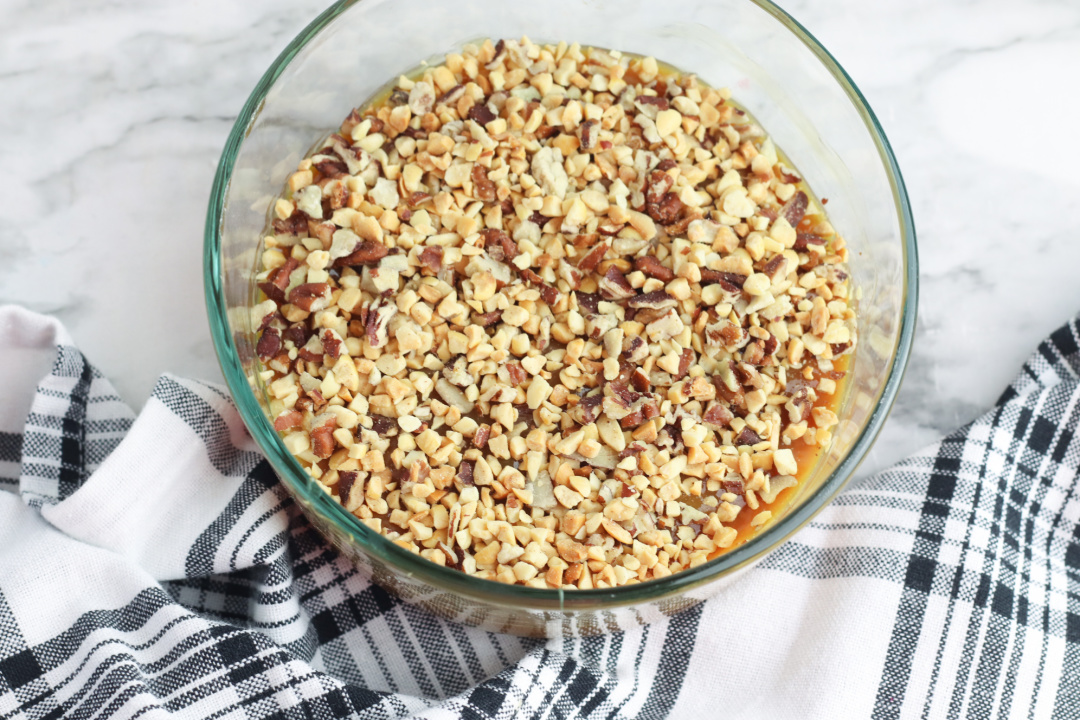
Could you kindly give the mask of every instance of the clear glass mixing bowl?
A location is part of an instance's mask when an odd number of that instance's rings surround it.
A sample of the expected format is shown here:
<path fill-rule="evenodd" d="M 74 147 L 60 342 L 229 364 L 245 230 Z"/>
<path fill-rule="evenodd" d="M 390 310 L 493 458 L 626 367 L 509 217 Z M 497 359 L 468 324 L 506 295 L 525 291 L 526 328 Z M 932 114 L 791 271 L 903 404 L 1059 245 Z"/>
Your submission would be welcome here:
<path fill-rule="evenodd" d="M 882 129 L 854 83 L 826 50 L 796 21 L 767 0 L 705 0 L 683 3 L 636 0 L 549 0 L 543 3 L 500 0 L 341 0 L 312 22 L 271 65 L 244 105 L 228 139 L 214 181 L 205 231 L 205 291 L 214 343 L 231 393 L 248 428 L 310 521 L 377 583 L 443 616 L 498 631 L 535 635 L 588 634 L 623 628 L 678 611 L 719 592 L 736 574 L 783 542 L 837 495 L 872 445 L 896 396 L 911 347 L 917 304 L 917 262 L 914 226 L 901 175 Z M 269 206 L 302 156 L 356 107 L 396 75 L 476 39 L 524 36 L 537 41 L 569 41 L 651 56 L 732 91 L 735 100 L 752 112 L 820 197 L 828 198 L 829 217 L 851 248 L 850 272 L 858 293 L 860 338 L 833 443 L 782 514 L 750 541 L 703 565 L 658 580 L 612 589 L 544 590 L 480 580 L 426 561 L 374 533 L 316 486 L 286 450 L 267 417 L 264 391 L 257 379 L 256 339 L 247 310 L 258 298 L 253 279 Z"/>

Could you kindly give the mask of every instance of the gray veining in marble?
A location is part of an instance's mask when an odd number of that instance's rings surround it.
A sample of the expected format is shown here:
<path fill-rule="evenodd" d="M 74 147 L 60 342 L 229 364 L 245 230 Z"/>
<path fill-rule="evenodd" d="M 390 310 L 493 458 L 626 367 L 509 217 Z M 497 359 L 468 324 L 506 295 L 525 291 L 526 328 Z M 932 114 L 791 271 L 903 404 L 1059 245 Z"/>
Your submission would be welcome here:
<path fill-rule="evenodd" d="M 0 0 L 0 98 L 0 300 L 54 314 L 64 321 L 80 346 L 135 407 L 146 401 L 156 377 L 165 371 L 220 381 L 204 311 L 201 269 L 202 228 L 212 176 L 232 120 L 262 72 L 292 37 L 324 7 L 310 0 L 108 1 L 33 3 L 26 0 Z M 994 401 L 1042 337 L 1080 310 L 1080 244 L 1074 227 L 1080 179 L 1080 98 L 1070 89 L 1080 62 L 1080 5 L 1071 0 L 1010 2 L 1005 0 L 799 0 L 781 4 L 827 46 L 864 92 L 885 128 L 906 178 L 919 235 L 922 288 L 916 349 L 893 413 L 861 473 L 891 463 L 979 415 Z"/>

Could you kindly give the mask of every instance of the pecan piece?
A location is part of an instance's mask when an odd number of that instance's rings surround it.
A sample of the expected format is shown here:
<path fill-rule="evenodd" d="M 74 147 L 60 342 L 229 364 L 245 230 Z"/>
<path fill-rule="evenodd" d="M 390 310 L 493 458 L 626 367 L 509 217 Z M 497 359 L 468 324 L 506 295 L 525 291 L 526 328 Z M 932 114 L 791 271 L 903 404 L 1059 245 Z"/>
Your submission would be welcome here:
<path fill-rule="evenodd" d="M 396 421 L 392 418 L 381 415 L 374 414 L 370 416 L 372 421 L 372 430 L 380 436 L 385 436 L 397 427 Z"/>
<path fill-rule="evenodd" d="M 723 403 L 716 401 L 712 401 L 702 416 L 702 420 L 705 425 L 715 430 L 721 430 L 728 426 L 730 422 L 734 419 L 734 415 Z"/>
<path fill-rule="evenodd" d="M 512 386 L 518 386 L 529 376 L 522 366 L 518 363 L 511 363 L 506 365 L 508 376 Z"/>
<path fill-rule="evenodd" d="M 635 296 L 628 301 L 628 306 L 636 309 L 640 308 L 663 309 L 671 307 L 675 307 L 678 303 L 677 299 L 670 295 L 666 291 L 660 290 Z"/>
<path fill-rule="evenodd" d="M 676 220 L 665 225 L 665 230 L 669 236 L 678 236 L 686 234 L 690 225 L 693 221 L 701 218 L 702 214 L 698 211 L 683 205 Z"/>
<path fill-rule="evenodd" d="M 506 47 L 505 40 L 501 39 L 496 43 L 494 50 L 494 54 L 491 61 L 487 65 L 488 69 L 495 69 L 502 60 Z"/>
<path fill-rule="evenodd" d="M 437 546 L 444 554 L 446 558 L 446 566 L 459 571 L 463 571 L 463 564 L 462 566 L 463 557 L 460 557 L 455 550 L 451 548 L 445 543 L 440 541 Z"/>
<path fill-rule="evenodd" d="M 807 261 L 799 266 L 799 270 L 803 272 L 808 272 L 821 264 L 821 256 L 815 252 L 807 252 Z"/>
<path fill-rule="evenodd" d="M 639 318 L 635 318 L 646 324 L 646 333 L 651 341 L 656 341 L 674 337 L 680 334 L 685 326 L 675 308 L 669 308 L 665 310 L 643 309 L 638 313 L 654 313 L 659 316 L 650 318 L 648 322 Z"/>
<path fill-rule="evenodd" d="M 283 289 L 278 287 L 272 282 L 264 282 L 258 283 L 257 287 L 266 295 L 268 299 L 272 300 L 280 306 L 286 303 L 286 298 Z"/>
<path fill-rule="evenodd" d="M 280 304 L 284 304 L 285 300 L 284 292 L 288 287 L 292 272 L 299 267 L 299 261 L 292 257 L 288 257 L 283 265 L 271 271 L 268 275 L 266 280 L 258 286 L 269 298 Z"/>
<path fill-rule="evenodd" d="M 579 309 L 585 314 L 596 314 L 599 312 L 598 307 L 601 298 L 599 294 L 595 293 L 587 293 L 579 290 L 574 292 Z"/>
<path fill-rule="evenodd" d="M 783 165 L 778 165 L 777 168 L 778 175 L 785 183 L 792 184 L 800 182 L 801 178 L 797 175 L 788 171 Z"/>
<path fill-rule="evenodd" d="M 444 378 L 449 382 L 456 386 L 466 388 L 473 384 L 476 380 L 468 370 L 468 361 L 465 355 L 459 354 L 449 359 L 444 365 L 441 372 Z"/>
<path fill-rule="evenodd" d="M 740 362 L 742 363 L 732 364 L 731 368 L 738 382 L 744 386 L 756 388 L 763 388 L 763 382 L 760 374 L 754 366 L 746 362 Z"/>
<path fill-rule="evenodd" d="M 363 118 L 357 109 L 353 109 L 339 128 L 343 135 L 350 136 L 355 127 L 363 121 Z"/>
<path fill-rule="evenodd" d="M 770 278 L 774 282 L 784 277 L 786 268 L 787 260 L 783 255 L 777 254 L 764 265 L 762 272 Z"/>
<path fill-rule="evenodd" d="M 624 299 L 635 296 L 636 292 L 623 274 L 616 266 L 612 265 L 598 283 L 599 288 L 604 295 L 613 299 Z"/>
<path fill-rule="evenodd" d="M 487 424 L 483 424 L 479 426 L 473 438 L 473 446 L 482 450 L 486 445 L 491 434 L 491 427 Z"/>
<path fill-rule="evenodd" d="M 630 411 L 627 415 L 620 419 L 620 426 L 624 429 L 635 429 L 645 421 L 643 410 L 639 408 Z"/>
<path fill-rule="evenodd" d="M 325 159 L 313 164 L 322 176 L 331 179 L 336 179 L 348 175 L 348 169 L 343 161 L 329 158 Z"/>
<path fill-rule="evenodd" d="M 387 247 L 381 243 L 370 240 L 363 240 L 357 244 L 351 253 L 334 261 L 333 266 L 338 267 L 366 265 L 370 266 L 377 265 L 381 259 L 387 256 L 389 251 Z"/>
<path fill-rule="evenodd" d="M 680 379 L 686 376 L 695 358 L 694 350 L 686 347 L 681 354 L 676 379 Z"/>
<path fill-rule="evenodd" d="M 647 203 L 645 210 L 649 216 L 662 225 L 670 225 L 676 222 L 684 210 L 685 206 L 675 193 L 667 192 L 657 203 Z"/>
<path fill-rule="evenodd" d="M 640 393 L 631 390 L 624 382 L 614 381 L 607 386 L 612 390 L 613 395 L 617 397 L 624 402 L 628 406 L 644 396 Z"/>
<path fill-rule="evenodd" d="M 670 104 L 667 98 L 659 96 L 638 95 L 636 101 L 642 104 L 651 105 L 656 107 L 660 110 L 666 110 L 669 108 Z"/>
<path fill-rule="evenodd" d="M 274 310 L 265 314 L 255 329 L 256 332 L 261 332 L 267 328 L 276 320 L 284 320 L 280 313 L 278 308 L 276 306 Z"/>
<path fill-rule="evenodd" d="M 448 90 L 441 96 L 436 101 L 437 104 L 444 104 L 448 105 L 452 104 L 456 104 L 459 99 L 464 95 L 465 86 L 461 84 L 458 84 Z"/>
<path fill-rule="evenodd" d="M 345 183 L 335 183 L 329 193 L 328 200 L 329 210 L 334 211 L 345 207 L 347 203 L 349 194 Z"/>
<path fill-rule="evenodd" d="M 281 432 L 298 427 L 302 424 L 303 414 L 299 411 L 294 409 L 282 412 L 274 421 L 273 426 L 276 431 Z"/>
<path fill-rule="evenodd" d="M 743 495 L 745 492 L 745 486 L 743 480 L 737 476 L 733 475 L 730 479 L 726 479 L 721 482 L 721 492 L 728 492 L 737 495 Z"/>
<path fill-rule="evenodd" d="M 589 119 L 585 121 L 579 126 L 578 133 L 581 150 L 590 150 L 596 147 L 599 129 L 599 125 L 598 121 Z"/>
<path fill-rule="evenodd" d="M 474 463 L 471 461 L 462 461 L 458 468 L 457 478 L 463 486 L 473 486 L 474 482 L 473 478 L 474 472 Z"/>
<path fill-rule="evenodd" d="M 433 198 L 429 193 L 417 191 L 411 193 L 406 199 L 406 203 L 409 209 L 416 210 L 424 203 L 429 201 Z"/>
<path fill-rule="evenodd" d="M 797 228 L 805 215 L 808 205 L 808 198 L 806 194 L 800 190 L 793 195 L 781 209 L 780 213 L 788 222 L 792 228 Z"/>
<path fill-rule="evenodd" d="M 482 327 L 488 327 L 494 324 L 500 320 L 502 315 L 502 310 L 496 310 L 489 313 L 481 314 L 473 314 L 473 319 L 476 324 Z"/>
<path fill-rule="evenodd" d="M 295 287 L 289 294 L 289 302 L 295 306 L 307 312 L 314 312 L 324 309 L 329 306 L 332 291 L 328 283 L 307 283 Z"/>
<path fill-rule="evenodd" d="M 724 345 L 728 347 L 738 346 L 746 336 L 746 332 L 740 327 L 728 321 L 727 321 L 719 331 L 720 337 Z"/>
<path fill-rule="evenodd" d="M 422 266 L 437 275 L 442 268 L 443 248 L 436 246 L 424 247 L 418 257 Z"/>
<path fill-rule="evenodd" d="M 647 373 L 646 374 L 642 368 L 636 368 L 630 376 L 630 382 L 637 391 L 644 393 L 649 391 L 651 387 L 651 382 Z"/>
<path fill-rule="evenodd" d="M 703 285 L 716 283 L 721 285 L 727 292 L 740 292 L 748 276 L 735 273 L 716 271 L 708 269 L 700 269 L 701 283 Z"/>
<path fill-rule="evenodd" d="M 607 242 L 602 242 L 593 247 L 579 262 L 577 266 L 580 271 L 587 272 L 591 272 L 597 267 L 605 255 L 610 246 Z"/>
<path fill-rule="evenodd" d="M 337 359 L 340 355 L 343 342 L 335 331 L 327 328 L 321 332 L 320 337 L 324 349 L 324 353 L 332 359 Z"/>
<path fill-rule="evenodd" d="M 560 128 L 555 126 L 551 126 L 544 124 L 537 129 L 534 134 L 537 139 L 548 139 L 560 133 Z"/>
<path fill-rule="evenodd" d="M 736 446 L 752 446 L 762 441 L 762 438 L 753 430 L 748 425 L 739 432 L 734 441 Z"/>
<path fill-rule="evenodd" d="M 559 294 L 557 289 L 545 283 L 540 283 L 539 290 L 543 301 L 550 306 L 555 304 L 558 300 Z"/>
<path fill-rule="evenodd" d="M 770 333 L 767 339 L 765 340 L 763 349 L 766 357 L 772 356 L 779 347 L 779 343 L 776 337 Z"/>
<path fill-rule="evenodd" d="M 279 219 L 275 218 L 272 222 L 272 226 L 276 234 L 282 235 L 303 236 L 307 236 L 308 226 L 308 217 L 303 211 L 296 209 L 287 219 Z"/>
<path fill-rule="evenodd" d="M 312 449 L 313 454 L 322 459 L 329 458 L 333 452 L 335 444 L 332 434 L 336 428 L 336 421 L 331 418 L 328 422 L 312 430 L 310 434 Z"/>
<path fill-rule="evenodd" d="M 519 273 L 528 283 L 534 286 L 540 291 L 542 300 L 549 305 L 554 305 L 558 300 L 558 291 L 553 287 L 544 282 L 542 278 L 533 270 L 526 268 Z"/>
<path fill-rule="evenodd" d="M 808 388 L 815 388 L 819 385 L 817 380 L 806 380 L 802 378 L 796 377 L 788 380 L 785 386 L 785 393 L 794 399 L 803 398 L 808 397 Z"/>
<path fill-rule="evenodd" d="M 380 348 L 388 342 L 388 328 L 389 320 L 397 313 L 397 306 L 392 303 L 377 302 L 368 309 L 365 324 L 365 334 L 370 346 L 374 348 Z"/>
<path fill-rule="evenodd" d="M 467 117 L 482 126 L 486 125 L 498 117 L 485 103 L 476 103 L 468 112 Z"/>
<path fill-rule="evenodd" d="M 582 425 L 587 425 L 596 421 L 601 412 L 603 401 L 603 396 L 600 392 L 596 392 L 583 398 L 574 409 L 574 418 Z"/>
<path fill-rule="evenodd" d="M 741 415 L 745 415 L 746 407 L 745 396 L 741 388 L 731 391 L 722 380 L 718 374 L 712 377 L 713 383 L 717 390 L 717 396 L 726 402 L 729 408 L 737 409 Z"/>
<path fill-rule="evenodd" d="M 274 357 L 280 352 L 282 345 L 281 333 L 277 328 L 267 327 L 263 332 L 256 346 L 256 352 L 259 358 L 265 362 Z"/>
<path fill-rule="evenodd" d="M 488 177 L 487 173 L 483 167 L 478 164 L 474 164 L 471 174 L 472 181 L 474 186 L 474 194 L 477 199 L 486 202 L 493 202 L 496 198 L 496 185 Z"/>
<path fill-rule="evenodd" d="M 797 234 L 794 249 L 797 251 L 803 251 L 807 250 L 809 245 L 825 245 L 827 241 L 825 237 L 811 233 L 805 233 L 801 232 Z"/>
<path fill-rule="evenodd" d="M 632 363 L 642 362 L 649 352 L 648 346 L 643 338 L 636 336 L 624 338 L 623 348 L 619 358 Z"/>
<path fill-rule="evenodd" d="M 324 244 L 324 248 L 332 243 L 332 234 L 340 228 L 331 222 L 323 222 L 312 220 L 308 224 L 308 232 L 311 237 L 319 239 Z"/>
<path fill-rule="evenodd" d="M 750 343 L 744 348 L 742 358 L 743 362 L 752 365 L 761 365 L 764 360 L 766 353 L 764 352 L 763 341 L 757 340 Z"/>
<path fill-rule="evenodd" d="M 338 482 L 335 488 L 339 498 L 343 504 L 348 502 L 352 489 L 358 479 L 359 471 L 339 471 Z"/>
<path fill-rule="evenodd" d="M 665 283 L 670 282 L 675 279 L 675 274 L 671 269 L 662 265 L 658 259 L 653 256 L 645 256 L 636 259 L 634 265 L 635 269 L 652 278 L 660 280 Z"/>
<path fill-rule="evenodd" d="M 647 204 L 654 204 L 659 203 L 670 190 L 674 182 L 673 176 L 659 169 L 651 171 L 648 179 L 646 197 Z"/>
<path fill-rule="evenodd" d="M 507 233 L 501 230 L 490 228 L 485 228 L 481 233 L 481 239 L 483 246 L 491 258 L 500 262 L 510 260 L 517 256 L 519 251 L 515 242 Z"/>
<path fill-rule="evenodd" d="M 659 416 L 659 409 L 656 403 L 652 401 L 642 404 L 642 409 L 643 417 L 647 420 Z"/>
<path fill-rule="evenodd" d="M 813 408 L 813 403 L 810 399 L 807 392 L 804 390 L 792 398 L 791 405 L 799 412 L 789 414 L 793 423 L 809 419 Z"/>
<path fill-rule="evenodd" d="M 304 346 L 299 349 L 298 356 L 305 361 L 318 363 L 322 363 L 325 350 L 320 337 L 316 335 L 312 335 Z"/>
<path fill-rule="evenodd" d="M 283 341 L 291 341 L 295 347 L 299 348 L 305 346 L 311 334 L 305 323 L 296 323 L 286 328 L 282 335 Z"/>
<path fill-rule="evenodd" d="M 770 223 L 778 218 L 779 214 L 777 210 L 766 205 L 760 205 L 758 209 L 758 214 L 769 219 Z"/>

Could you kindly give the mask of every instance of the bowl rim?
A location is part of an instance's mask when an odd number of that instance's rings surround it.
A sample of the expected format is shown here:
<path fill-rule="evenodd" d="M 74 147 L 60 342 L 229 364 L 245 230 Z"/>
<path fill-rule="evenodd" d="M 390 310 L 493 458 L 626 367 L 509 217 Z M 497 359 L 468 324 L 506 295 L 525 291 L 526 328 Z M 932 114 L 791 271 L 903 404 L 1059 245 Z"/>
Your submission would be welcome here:
<path fill-rule="evenodd" d="M 286 449 L 257 400 L 241 364 L 228 323 L 220 256 L 225 200 L 238 152 L 272 87 L 297 54 L 339 16 L 362 0 L 338 0 L 307 25 L 286 47 L 264 73 L 243 106 L 229 134 L 214 177 L 205 227 L 203 264 L 206 302 L 213 345 L 229 390 L 245 425 L 284 484 L 300 499 L 336 527 L 350 534 L 374 559 L 406 575 L 459 596 L 524 610 L 549 611 L 599 610 L 669 599 L 754 563 L 786 541 L 834 499 L 851 478 L 879 434 L 892 407 L 907 367 L 915 332 L 918 301 L 918 261 L 915 225 L 901 171 L 882 127 L 859 88 L 831 54 L 795 18 L 769 0 L 749 0 L 791 31 L 814 55 L 844 91 L 872 137 L 891 186 L 900 228 L 904 264 L 900 328 L 891 365 L 876 405 L 850 451 L 809 499 L 742 545 L 703 564 L 660 579 L 614 588 L 577 590 L 543 589 L 484 580 L 441 566 L 400 547 L 369 528 L 316 485 Z"/>

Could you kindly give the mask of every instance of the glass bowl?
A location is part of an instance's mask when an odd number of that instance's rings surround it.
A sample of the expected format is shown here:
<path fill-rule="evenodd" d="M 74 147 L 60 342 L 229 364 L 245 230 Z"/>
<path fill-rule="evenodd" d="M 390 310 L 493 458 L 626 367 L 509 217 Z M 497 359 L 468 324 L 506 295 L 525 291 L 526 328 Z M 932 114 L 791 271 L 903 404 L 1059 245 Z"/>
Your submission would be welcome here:
<path fill-rule="evenodd" d="M 695 4 L 615 0 L 550 0 L 544 4 L 487 0 L 446 3 L 441 0 L 342 0 L 314 19 L 271 65 L 244 105 L 228 139 L 214 180 L 205 231 L 205 289 L 212 335 L 228 386 L 246 425 L 305 514 L 318 529 L 374 581 L 444 617 L 502 632 L 551 636 L 605 632 L 655 620 L 719 593 L 739 572 L 782 543 L 837 495 L 871 447 L 894 401 L 911 348 L 917 306 L 917 262 L 914 226 L 901 175 L 880 125 L 849 76 L 804 28 L 769 0 L 712 0 Z M 858 294 L 860 336 L 832 443 L 783 512 L 748 542 L 707 563 L 658 580 L 611 589 L 572 590 L 538 589 L 477 579 L 430 562 L 399 547 L 366 527 L 308 478 L 272 428 L 254 349 L 256 339 L 248 310 L 257 300 L 254 277 L 269 206 L 300 159 L 350 112 L 397 75 L 480 38 L 522 37 L 544 42 L 564 40 L 656 57 L 717 87 L 730 87 L 734 99 L 751 112 L 795 165 L 818 197 L 827 198 L 831 221 L 849 244 L 851 275 Z"/>

